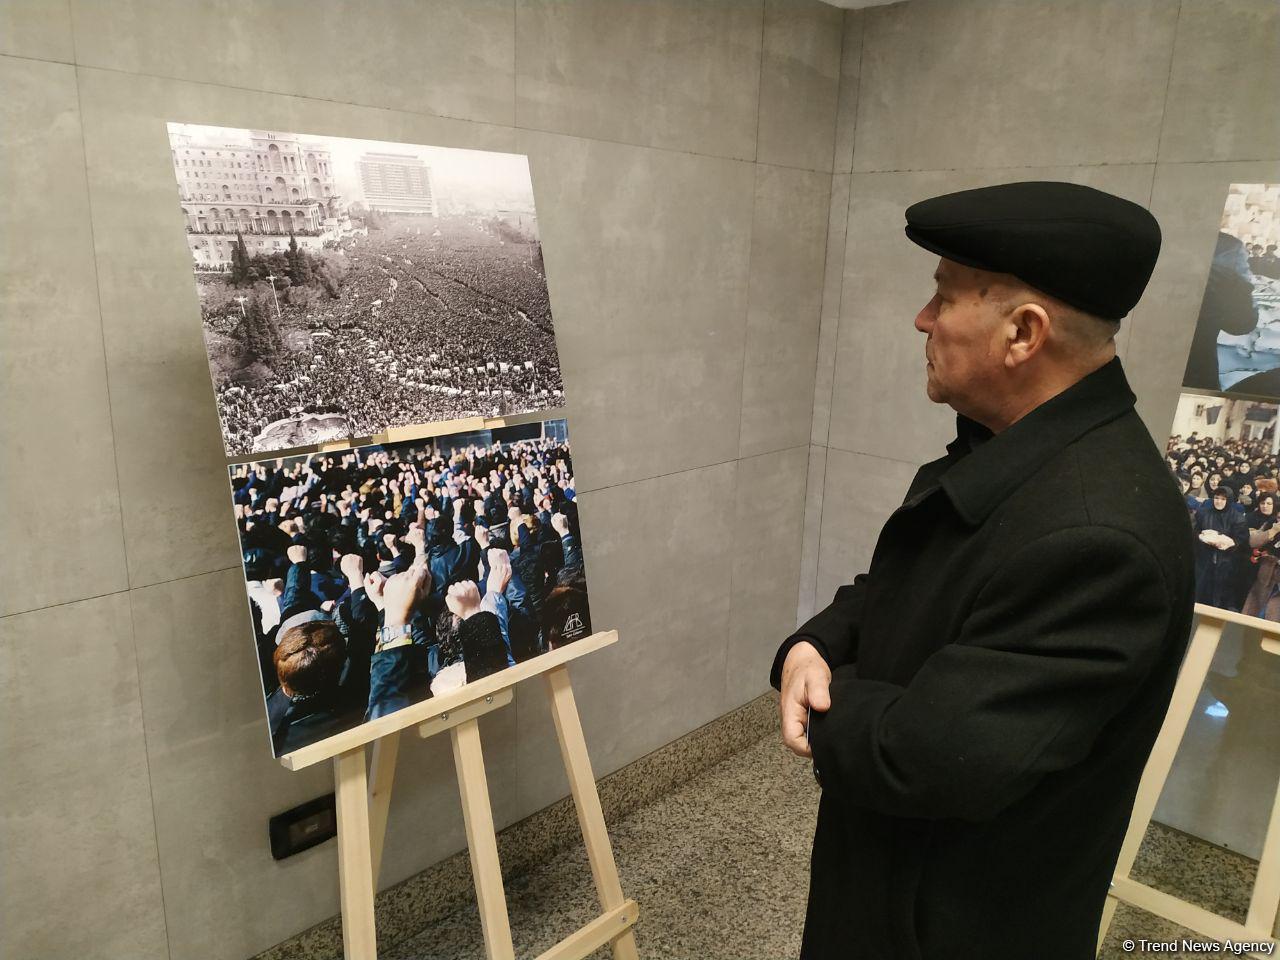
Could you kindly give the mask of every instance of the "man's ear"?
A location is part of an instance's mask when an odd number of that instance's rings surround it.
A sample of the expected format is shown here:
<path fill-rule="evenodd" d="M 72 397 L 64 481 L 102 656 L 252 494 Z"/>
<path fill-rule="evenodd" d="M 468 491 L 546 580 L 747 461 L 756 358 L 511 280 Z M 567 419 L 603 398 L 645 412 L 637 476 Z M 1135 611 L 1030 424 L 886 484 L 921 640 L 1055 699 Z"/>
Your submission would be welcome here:
<path fill-rule="evenodd" d="M 1035 303 L 1028 302 L 1020 305 L 1013 309 L 1004 323 L 1009 336 L 1005 357 L 1005 366 L 1012 368 L 1026 362 L 1036 355 L 1047 343 L 1052 327 L 1051 319 L 1043 307 Z"/>

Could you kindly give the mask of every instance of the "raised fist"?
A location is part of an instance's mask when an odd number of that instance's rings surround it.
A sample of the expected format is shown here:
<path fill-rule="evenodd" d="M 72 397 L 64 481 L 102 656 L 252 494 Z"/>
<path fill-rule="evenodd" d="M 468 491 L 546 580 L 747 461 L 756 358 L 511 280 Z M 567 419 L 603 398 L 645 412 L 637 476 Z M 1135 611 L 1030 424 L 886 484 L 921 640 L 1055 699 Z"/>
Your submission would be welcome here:
<path fill-rule="evenodd" d="M 378 610 L 382 610 L 384 606 L 383 599 L 383 590 L 386 579 L 380 572 L 374 571 L 364 575 L 363 584 L 366 594 Z"/>
<path fill-rule="evenodd" d="M 487 593 L 501 594 L 509 583 L 512 576 L 512 568 L 509 555 L 504 549 L 493 548 L 486 551 L 490 569 L 486 584 Z"/>
<path fill-rule="evenodd" d="M 307 559 L 307 546 L 299 544 L 295 544 L 288 547 L 287 552 L 287 556 L 291 563 L 298 564 L 304 563 Z"/>
<path fill-rule="evenodd" d="M 450 585 L 446 594 L 446 604 L 449 610 L 462 620 L 466 620 L 479 611 L 481 600 L 477 584 L 473 581 L 464 581 Z"/>
<path fill-rule="evenodd" d="M 556 512 L 552 515 L 551 524 L 553 528 L 559 536 L 563 537 L 569 535 L 570 531 L 568 519 L 564 514 Z"/>
<path fill-rule="evenodd" d="M 345 554 L 340 561 L 340 569 L 349 582 L 353 587 L 361 583 L 363 579 L 363 557 L 358 554 Z"/>
<path fill-rule="evenodd" d="M 431 579 L 429 569 L 425 564 L 415 563 L 407 570 L 388 579 L 382 589 L 382 594 L 384 605 L 384 626 L 400 626 L 408 623 L 415 605 L 422 596 L 429 592 Z"/>

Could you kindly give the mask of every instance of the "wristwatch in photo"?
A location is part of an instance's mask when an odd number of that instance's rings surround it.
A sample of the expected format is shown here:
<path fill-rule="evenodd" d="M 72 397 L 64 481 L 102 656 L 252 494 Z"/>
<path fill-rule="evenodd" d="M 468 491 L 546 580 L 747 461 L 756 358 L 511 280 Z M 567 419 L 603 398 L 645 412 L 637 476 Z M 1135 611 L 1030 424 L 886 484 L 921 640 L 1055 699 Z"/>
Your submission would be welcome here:
<path fill-rule="evenodd" d="M 377 634 L 377 640 L 374 651 L 375 653 L 412 643 L 411 624 L 401 624 L 403 625 L 389 627 L 385 626 L 379 628 Z"/>

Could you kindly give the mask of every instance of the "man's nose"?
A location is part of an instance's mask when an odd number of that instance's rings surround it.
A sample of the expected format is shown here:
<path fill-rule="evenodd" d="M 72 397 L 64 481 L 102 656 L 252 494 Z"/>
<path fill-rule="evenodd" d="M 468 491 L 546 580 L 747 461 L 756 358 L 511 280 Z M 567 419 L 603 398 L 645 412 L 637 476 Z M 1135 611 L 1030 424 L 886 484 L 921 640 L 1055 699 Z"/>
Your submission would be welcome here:
<path fill-rule="evenodd" d="M 929 333 L 934 319 L 934 300 L 932 299 L 917 313 L 914 323 L 915 329 L 924 333 Z"/>

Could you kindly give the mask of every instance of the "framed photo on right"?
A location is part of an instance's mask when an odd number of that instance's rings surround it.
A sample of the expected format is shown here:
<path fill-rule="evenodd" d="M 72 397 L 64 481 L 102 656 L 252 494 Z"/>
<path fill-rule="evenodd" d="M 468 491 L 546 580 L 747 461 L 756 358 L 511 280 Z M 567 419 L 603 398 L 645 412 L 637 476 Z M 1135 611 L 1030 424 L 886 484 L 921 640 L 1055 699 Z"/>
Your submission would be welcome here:
<path fill-rule="evenodd" d="M 1166 461 L 1185 498 L 1195 536 L 1196 602 L 1218 609 L 1280 623 L 1280 430 L 1276 429 L 1280 405 L 1280 183 L 1243 183 L 1229 185 L 1183 378 L 1183 384 L 1166 447 Z"/>

